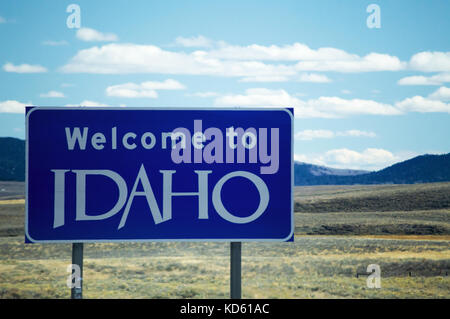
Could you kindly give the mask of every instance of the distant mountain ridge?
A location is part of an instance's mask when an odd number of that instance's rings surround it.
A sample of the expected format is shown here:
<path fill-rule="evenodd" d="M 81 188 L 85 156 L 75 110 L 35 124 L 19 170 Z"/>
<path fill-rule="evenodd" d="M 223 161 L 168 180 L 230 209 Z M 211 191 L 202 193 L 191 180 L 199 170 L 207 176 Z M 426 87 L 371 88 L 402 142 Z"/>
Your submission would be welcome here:
<path fill-rule="evenodd" d="M 329 175 L 342 176 L 353 176 L 370 173 L 370 171 L 362 170 L 346 169 L 342 169 L 332 168 L 324 166 L 320 166 L 306 163 L 300 163 L 298 164 L 303 164 L 308 166 L 310 169 L 310 173 L 315 176 Z"/>
<path fill-rule="evenodd" d="M 304 163 L 296 162 L 294 166 L 294 185 L 340 185 L 363 184 L 406 184 L 450 181 L 450 153 L 442 155 L 433 155 L 425 154 L 393 165 L 378 171 L 372 172 L 359 170 L 343 169 L 338 169 L 310 164 Z M 25 141 L 19 139 L 8 137 L 0 137 L 0 181 L 25 181 Z"/>
<path fill-rule="evenodd" d="M 294 166 L 294 181 L 295 185 L 341 185 L 364 184 L 408 184 L 421 183 L 450 181 L 450 153 L 442 155 L 433 155 L 425 154 L 393 165 L 378 171 L 370 172 L 348 170 L 346 175 L 342 170 L 338 170 L 340 174 L 331 174 L 327 173 L 321 174 L 317 174 L 323 167 L 310 164 L 296 162 Z M 334 172 L 331 168 L 329 172 Z"/>
<path fill-rule="evenodd" d="M 0 181 L 25 181 L 25 141 L 19 139 L 8 137 L 0 137 Z"/>

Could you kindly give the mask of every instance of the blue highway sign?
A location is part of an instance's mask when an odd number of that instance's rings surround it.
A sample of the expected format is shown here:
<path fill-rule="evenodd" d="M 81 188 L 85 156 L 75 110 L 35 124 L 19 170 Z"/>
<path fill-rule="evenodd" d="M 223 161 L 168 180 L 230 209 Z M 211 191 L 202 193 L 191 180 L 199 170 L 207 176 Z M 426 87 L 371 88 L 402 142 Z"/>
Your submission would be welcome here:
<path fill-rule="evenodd" d="M 292 239 L 294 226 L 293 215 L 293 109 L 269 108 L 160 108 L 28 107 L 26 114 L 26 204 L 25 230 L 27 242 L 178 241 L 284 241 Z"/>

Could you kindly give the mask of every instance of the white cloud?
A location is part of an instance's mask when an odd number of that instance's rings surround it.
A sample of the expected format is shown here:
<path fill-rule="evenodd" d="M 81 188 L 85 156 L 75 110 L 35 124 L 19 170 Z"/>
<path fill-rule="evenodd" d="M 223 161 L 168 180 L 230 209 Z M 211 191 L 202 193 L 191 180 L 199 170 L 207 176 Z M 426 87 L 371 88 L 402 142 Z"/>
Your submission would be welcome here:
<path fill-rule="evenodd" d="M 376 133 L 369 131 L 364 131 L 353 129 L 354 130 L 349 130 L 336 132 L 336 135 L 339 136 L 360 137 L 368 137 L 372 138 L 376 137 Z"/>
<path fill-rule="evenodd" d="M 254 44 L 246 46 L 241 46 L 225 44 L 218 49 L 212 50 L 208 53 L 211 57 L 223 59 L 236 60 L 259 60 L 282 61 L 315 60 L 348 60 L 357 57 L 342 50 L 333 48 L 320 48 L 316 50 L 310 49 L 307 45 L 299 43 L 295 43 L 291 45 L 280 46 L 274 45 L 266 46 Z"/>
<path fill-rule="evenodd" d="M 340 91 L 342 92 L 340 93 L 345 94 L 351 94 L 352 92 L 350 90 L 344 89 Z"/>
<path fill-rule="evenodd" d="M 149 81 L 141 83 L 141 87 L 150 89 L 161 90 L 182 90 L 186 88 L 184 85 L 177 81 L 172 79 L 168 79 L 166 80 L 161 82 L 155 81 Z"/>
<path fill-rule="evenodd" d="M 58 41 L 46 40 L 48 41 L 43 41 L 42 44 L 48 46 L 64 46 L 69 44 L 68 42 L 64 40 Z"/>
<path fill-rule="evenodd" d="M 22 103 L 15 100 L 5 100 L 7 101 L 0 102 L 0 113 L 24 113 L 25 111 L 25 106 L 29 106 L 33 104 L 31 103 Z"/>
<path fill-rule="evenodd" d="M 446 103 L 446 101 L 450 101 L 450 88 L 445 87 L 441 87 L 428 96 L 429 97 L 417 96 L 407 98 L 395 104 L 397 108 L 405 112 L 417 112 L 424 113 L 435 112 L 439 112 L 450 113 L 450 103 Z"/>
<path fill-rule="evenodd" d="M 325 163 L 320 163 L 320 164 L 316 162 L 313 163 L 312 158 L 304 154 L 294 154 L 294 161 L 298 162 L 302 162 L 311 164 L 320 165 L 325 165 Z"/>
<path fill-rule="evenodd" d="M 406 63 L 401 61 L 398 57 L 388 55 L 388 54 L 371 53 L 363 57 L 352 55 L 352 57 L 347 59 L 311 60 L 306 60 L 298 62 L 295 66 L 295 69 L 299 71 L 328 71 L 348 73 L 366 72 L 385 71 L 398 71 L 406 68 Z"/>
<path fill-rule="evenodd" d="M 281 82 L 298 77 L 300 81 L 322 83 L 331 81 L 325 75 L 302 73 L 308 71 L 362 72 L 383 71 L 395 71 L 404 69 L 407 63 L 400 61 L 397 57 L 378 53 L 370 53 L 362 57 L 336 48 L 321 48 L 314 50 L 303 44 L 297 43 L 280 47 L 275 45 L 267 46 L 256 45 L 242 46 L 235 46 L 220 42 L 214 42 L 202 36 L 188 38 L 178 37 L 176 42 L 185 47 L 203 46 L 208 49 L 198 50 L 188 53 L 181 51 L 168 51 L 153 45 L 123 44 L 109 44 L 98 47 L 93 47 L 79 51 L 61 70 L 70 73 L 102 73 L 106 74 L 143 73 L 182 74 L 243 77 L 242 82 Z M 210 49 L 211 45 L 217 49 Z"/>
<path fill-rule="evenodd" d="M 329 139 L 337 137 L 376 137 L 376 134 L 373 132 L 362 131 L 353 129 L 355 130 L 337 131 L 336 132 L 329 130 L 305 130 L 297 132 L 294 136 L 296 140 L 311 140 L 320 138 L 325 139 Z"/>
<path fill-rule="evenodd" d="M 408 76 L 410 77 L 405 77 L 401 79 L 397 82 L 400 85 L 439 85 L 439 82 L 435 81 L 430 77 L 422 76 Z"/>
<path fill-rule="evenodd" d="M 220 106 L 244 106 L 275 107 L 294 107 L 294 113 L 296 118 L 341 118 L 356 115 L 399 115 L 408 112 L 445 112 L 450 113 L 450 104 L 445 102 L 450 100 L 450 88 L 442 87 L 426 97 L 418 96 L 407 98 L 392 105 L 378 102 L 373 100 L 359 99 L 345 99 L 338 97 L 329 97 L 323 96 L 318 98 L 305 100 L 291 95 L 283 89 L 275 90 L 260 88 L 247 89 L 244 94 L 231 94 L 219 96 L 215 99 L 214 104 Z M 355 136 L 362 133 L 354 131 L 355 132 L 347 132 L 347 136 Z M 341 137 L 345 134 L 341 132 Z"/>
<path fill-rule="evenodd" d="M 93 101 L 88 100 L 84 100 L 78 104 L 67 104 L 64 106 L 76 106 L 93 107 L 105 107 L 109 106 L 109 105 Z"/>
<path fill-rule="evenodd" d="M 395 155 L 388 151 L 383 149 L 368 148 L 361 152 L 356 151 L 343 148 L 341 149 L 337 149 L 331 150 L 326 152 L 324 156 L 324 161 L 333 165 L 337 167 L 347 167 L 351 168 L 358 167 L 377 167 L 381 168 L 392 164 L 399 160 Z"/>
<path fill-rule="evenodd" d="M 207 48 L 213 46 L 213 41 L 201 35 L 198 36 L 185 38 L 187 37 L 177 37 L 175 40 L 175 45 L 186 47 L 203 47 Z"/>
<path fill-rule="evenodd" d="M 307 154 L 294 154 L 294 160 L 312 164 L 325 166 L 344 169 L 379 170 L 417 155 L 417 154 L 410 152 L 405 152 L 393 153 L 385 149 L 373 148 L 367 148 L 361 151 L 358 151 L 345 148 L 338 149 L 333 149 L 323 153 Z"/>
<path fill-rule="evenodd" d="M 250 89 L 246 89 L 245 94 L 229 95 L 223 95 L 215 99 L 214 104 L 220 106 L 248 106 L 271 107 L 294 107 L 299 106 L 303 103 L 301 100 L 288 94 L 285 90 L 280 89 L 278 90 L 274 90 L 262 88 L 254 88 Z"/>
<path fill-rule="evenodd" d="M 442 101 L 436 100 L 431 99 L 420 96 L 415 96 L 410 98 L 407 98 L 395 104 L 397 108 L 405 112 L 417 112 L 424 113 L 435 112 L 439 112 L 450 113 L 450 104 Z"/>
<path fill-rule="evenodd" d="M 130 98 L 155 98 L 159 97 L 156 90 L 180 90 L 185 89 L 185 86 L 177 81 L 172 79 L 168 79 L 162 82 L 149 81 L 140 83 L 141 84 L 129 83 L 122 84 L 106 87 L 106 94 L 109 96 L 121 97 Z"/>
<path fill-rule="evenodd" d="M 401 113 L 394 107 L 390 105 L 371 100 L 357 99 L 345 99 L 338 97 L 320 97 L 316 99 L 311 99 L 304 102 L 304 106 L 307 108 L 311 108 L 318 111 L 323 114 L 327 114 L 331 117 L 343 117 L 353 115 L 397 115 Z"/>
<path fill-rule="evenodd" d="M 450 88 L 445 87 L 441 87 L 429 95 L 429 99 L 430 98 L 434 100 L 449 101 L 450 101 Z"/>
<path fill-rule="evenodd" d="M 260 76 L 246 77 L 239 80 L 239 82 L 279 82 L 296 81 L 300 82 L 321 83 L 328 83 L 332 81 L 326 75 L 314 73 L 302 73 L 290 77 L 288 76 Z"/>
<path fill-rule="evenodd" d="M 450 73 L 441 73 L 431 76 L 413 76 L 405 77 L 399 80 L 398 83 L 400 85 L 442 85 L 443 83 L 450 82 Z"/>
<path fill-rule="evenodd" d="M 432 76 L 416 75 L 402 78 L 398 81 L 398 85 L 442 85 L 450 80 L 450 52 L 420 52 L 412 56 L 409 61 L 401 61 L 398 57 L 382 53 L 370 52 L 365 55 L 353 54 L 340 49 L 328 47 L 313 49 L 302 43 L 296 43 L 282 46 L 274 45 L 260 45 L 254 44 L 245 46 L 231 45 L 222 41 L 215 41 L 199 35 L 192 37 L 177 37 L 174 44 L 183 48 L 202 48 L 191 52 L 180 51 L 178 47 L 173 50 L 166 50 L 154 45 L 144 45 L 125 43 L 112 43 L 100 46 L 96 46 L 78 51 L 60 71 L 68 73 L 128 74 L 139 73 L 178 74 L 239 77 L 239 82 L 281 82 L 294 81 L 318 83 L 328 83 L 332 81 L 328 76 L 317 72 L 331 72 L 352 73 L 386 71 L 415 70 L 427 72 L 442 72 Z M 92 29 L 83 28 L 77 31 L 77 36 L 87 41 L 113 41 L 118 39 L 114 34 L 104 34 Z"/>
<path fill-rule="evenodd" d="M 322 74 L 310 73 L 302 73 L 299 78 L 298 81 L 303 82 L 322 83 L 328 83 L 332 81 L 326 76 Z"/>
<path fill-rule="evenodd" d="M 118 44 L 108 44 L 103 46 L 86 49 L 80 51 L 65 65 L 60 70 L 67 73 L 89 73 L 112 74 L 149 73 L 202 75 L 246 77 L 253 76 L 288 76 L 297 74 L 291 67 L 284 65 L 265 64 L 258 61 L 223 61 L 207 57 L 204 53 L 197 51 L 192 53 L 176 52 L 168 51 L 152 45 Z"/>
<path fill-rule="evenodd" d="M 64 93 L 57 91 L 48 91 L 50 92 L 40 94 L 40 97 L 43 98 L 63 98 L 65 97 Z"/>
<path fill-rule="evenodd" d="M 5 63 L 7 64 L 3 65 L 3 70 L 7 72 L 20 73 L 41 73 L 48 72 L 46 68 L 40 65 L 33 65 L 27 64 L 15 65 L 11 63 Z"/>
<path fill-rule="evenodd" d="M 91 42 L 95 41 L 100 42 L 111 42 L 118 41 L 118 36 L 113 33 L 103 33 L 94 29 L 90 28 L 81 28 L 77 30 L 76 35 L 77 38 L 83 41 Z"/>
<path fill-rule="evenodd" d="M 450 52 L 438 52 L 440 51 L 434 52 L 425 51 L 413 55 L 409 62 L 409 68 L 415 70 L 426 72 L 450 72 Z"/>
<path fill-rule="evenodd" d="M 144 89 L 140 87 L 140 85 L 133 83 L 126 83 L 124 84 L 116 85 L 107 87 L 106 92 L 107 96 L 123 97 L 128 98 L 157 98 L 158 96 L 157 92 L 152 89 Z"/>
<path fill-rule="evenodd" d="M 360 114 L 373 115 L 393 115 L 402 114 L 399 110 L 390 105 L 377 102 L 372 100 L 352 99 L 344 99 L 337 97 L 320 97 L 316 99 L 302 100 L 296 97 L 292 96 L 284 90 L 274 90 L 262 88 L 254 88 L 252 89 L 246 89 L 245 94 L 231 95 L 224 95 L 215 99 L 215 104 L 221 106 L 256 106 L 265 107 L 269 106 L 276 107 L 293 107 L 295 116 L 299 118 L 319 117 L 320 118 L 337 118 Z"/>
<path fill-rule="evenodd" d="M 228 60 L 245 60 L 278 61 L 284 61 L 299 62 L 295 65 L 295 69 L 302 71 L 325 71 L 348 72 L 387 71 L 394 71 L 406 68 L 406 63 L 401 61 L 396 57 L 385 54 L 375 53 L 370 53 L 363 57 L 339 49 L 328 47 L 319 48 L 315 50 L 302 43 L 295 43 L 291 45 L 280 46 L 274 45 L 266 46 L 254 44 L 246 46 L 223 45 L 218 49 L 207 52 L 203 51 L 204 54 L 212 58 Z"/>
<path fill-rule="evenodd" d="M 219 94 L 216 92 L 195 92 L 197 93 L 186 94 L 186 96 L 193 97 L 208 98 L 213 97 L 217 97 Z"/>
<path fill-rule="evenodd" d="M 250 77 L 246 77 L 239 80 L 239 82 L 285 82 L 289 81 L 289 77 L 285 76 L 254 76 Z"/>
<path fill-rule="evenodd" d="M 6 23 L 6 19 L 0 16 L 0 23 Z"/>
<path fill-rule="evenodd" d="M 311 140 L 319 138 L 325 138 L 327 139 L 332 138 L 336 135 L 333 131 L 327 130 L 305 130 L 297 132 L 294 136 L 294 138 L 298 140 Z"/>

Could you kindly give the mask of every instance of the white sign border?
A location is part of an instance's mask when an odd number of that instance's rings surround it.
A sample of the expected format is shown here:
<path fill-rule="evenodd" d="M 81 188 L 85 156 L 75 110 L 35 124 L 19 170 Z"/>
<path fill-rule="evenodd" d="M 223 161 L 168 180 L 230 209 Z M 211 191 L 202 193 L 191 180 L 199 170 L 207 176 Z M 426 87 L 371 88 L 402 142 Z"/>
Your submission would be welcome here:
<path fill-rule="evenodd" d="M 73 107 L 61 106 L 27 106 L 30 110 L 26 111 L 26 130 L 25 135 L 26 137 L 25 154 L 25 235 L 26 239 L 31 243 L 107 243 L 130 242 L 286 242 L 294 236 L 295 223 L 294 216 L 294 166 L 293 151 L 294 141 L 293 137 L 294 129 L 294 114 L 288 108 L 250 107 L 155 107 L 93 107 L 77 106 Z M 55 240 L 36 240 L 31 237 L 28 232 L 28 168 L 29 160 L 28 156 L 29 142 L 29 118 L 32 113 L 37 110 L 42 111 L 65 110 L 63 111 L 84 110 L 110 110 L 125 111 L 148 110 L 177 111 L 175 110 L 194 111 L 259 111 L 263 110 L 268 111 L 282 111 L 289 114 L 291 121 L 291 230 L 288 236 L 284 238 L 246 238 L 240 239 L 236 238 L 222 238 L 208 239 L 204 238 L 174 239 L 107 239 Z"/>

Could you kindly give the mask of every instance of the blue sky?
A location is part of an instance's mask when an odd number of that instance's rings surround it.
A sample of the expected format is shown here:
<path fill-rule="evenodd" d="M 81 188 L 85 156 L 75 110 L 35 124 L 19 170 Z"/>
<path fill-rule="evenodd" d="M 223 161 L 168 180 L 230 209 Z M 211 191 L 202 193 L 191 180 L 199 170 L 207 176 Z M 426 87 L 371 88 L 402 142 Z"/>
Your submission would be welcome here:
<path fill-rule="evenodd" d="M 336 167 L 375 170 L 423 153 L 450 153 L 450 44 L 448 40 L 450 1 L 121 1 L 0 1 L 0 37 L 2 44 L 0 52 L 0 136 L 24 137 L 24 105 L 53 106 L 184 106 L 188 107 L 233 106 L 294 106 L 295 117 L 295 160 Z M 80 28 L 69 28 L 66 21 L 73 12 L 65 12 L 70 3 L 80 7 Z M 380 28 L 370 28 L 366 20 L 378 12 L 365 10 L 372 4 L 378 5 Z"/>

